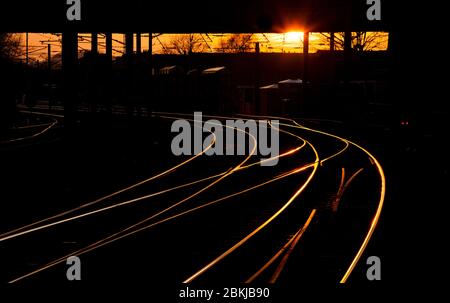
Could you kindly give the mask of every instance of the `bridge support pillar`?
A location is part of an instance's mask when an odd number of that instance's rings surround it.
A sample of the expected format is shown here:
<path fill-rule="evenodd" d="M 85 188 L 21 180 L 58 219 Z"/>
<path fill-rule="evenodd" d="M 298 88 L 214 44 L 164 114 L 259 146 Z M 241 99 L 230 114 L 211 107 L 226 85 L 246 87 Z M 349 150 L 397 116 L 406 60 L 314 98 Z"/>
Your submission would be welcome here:
<path fill-rule="evenodd" d="M 78 38 L 78 32 L 62 32 L 62 61 L 63 83 L 64 109 L 64 124 L 66 129 L 70 129 L 75 125 L 76 119 L 76 115 L 78 88 Z"/>
<path fill-rule="evenodd" d="M 98 52 L 98 37 L 97 33 L 91 33 L 91 52 L 95 54 L 99 53 Z"/>
<path fill-rule="evenodd" d="M 137 55 L 140 55 L 142 52 L 142 46 L 141 33 L 137 33 L 136 36 L 136 51 Z"/>

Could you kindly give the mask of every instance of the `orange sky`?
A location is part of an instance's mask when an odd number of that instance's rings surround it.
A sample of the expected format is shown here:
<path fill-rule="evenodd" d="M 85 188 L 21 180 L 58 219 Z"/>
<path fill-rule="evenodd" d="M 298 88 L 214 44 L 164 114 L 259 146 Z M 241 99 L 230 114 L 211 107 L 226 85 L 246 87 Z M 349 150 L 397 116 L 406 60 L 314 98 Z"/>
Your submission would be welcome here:
<path fill-rule="evenodd" d="M 271 33 L 263 34 L 254 34 L 251 41 L 254 42 L 260 42 L 261 52 L 275 52 L 298 53 L 302 53 L 302 44 L 303 34 L 300 32 L 290 32 L 283 34 L 275 34 Z M 51 44 L 52 48 L 52 56 L 59 56 L 61 51 L 60 35 L 54 34 L 38 34 L 34 33 L 29 35 L 29 57 L 32 62 L 38 60 L 43 61 L 47 60 L 47 44 Z M 214 52 L 218 50 L 220 46 L 220 40 L 229 38 L 229 34 L 202 34 L 203 39 L 208 46 L 205 49 L 206 52 Z M 162 53 L 164 47 L 170 47 L 170 41 L 177 35 L 169 34 L 164 34 L 152 39 L 153 49 L 154 54 Z M 320 33 L 310 33 L 310 52 L 313 53 L 321 49 L 328 49 L 328 45 L 324 44 L 324 40 L 319 38 Z M 124 50 L 123 42 L 124 38 L 124 34 L 113 34 L 113 56 L 121 56 Z M 80 52 L 90 50 L 90 34 L 79 34 L 79 48 Z M 148 34 L 142 34 L 142 47 L 143 51 L 148 51 L 149 41 Z M 105 53 L 104 41 L 104 37 L 99 36 L 99 52 Z M 21 38 L 21 44 L 23 47 L 23 53 L 25 53 L 26 34 L 18 34 Z M 385 50 L 387 46 L 387 33 L 386 35 L 386 44 L 380 48 Z"/>

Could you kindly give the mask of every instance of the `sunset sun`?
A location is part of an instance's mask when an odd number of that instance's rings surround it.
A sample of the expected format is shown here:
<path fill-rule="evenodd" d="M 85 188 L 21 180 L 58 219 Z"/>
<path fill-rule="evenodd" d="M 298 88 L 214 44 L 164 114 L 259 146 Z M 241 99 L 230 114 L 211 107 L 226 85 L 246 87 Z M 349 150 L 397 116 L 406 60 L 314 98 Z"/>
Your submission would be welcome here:
<path fill-rule="evenodd" d="M 301 41 L 303 37 L 303 32 L 287 32 L 285 35 L 285 41 L 288 43 L 297 43 Z"/>

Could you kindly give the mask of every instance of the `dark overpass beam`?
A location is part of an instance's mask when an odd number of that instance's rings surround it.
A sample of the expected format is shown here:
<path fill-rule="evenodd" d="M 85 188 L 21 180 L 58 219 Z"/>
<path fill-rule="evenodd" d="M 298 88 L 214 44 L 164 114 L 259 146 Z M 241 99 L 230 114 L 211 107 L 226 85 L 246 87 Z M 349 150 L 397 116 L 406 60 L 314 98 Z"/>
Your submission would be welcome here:
<path fill-rule="evenodd" d="M 62 61 L 63 83 L 64 108 L 65 124 L 66 129 L 70 129 L 74 126 L 76 119 L 77 96 L 78 64 L 78 33 L 74 32 L 62 32 Z"/>

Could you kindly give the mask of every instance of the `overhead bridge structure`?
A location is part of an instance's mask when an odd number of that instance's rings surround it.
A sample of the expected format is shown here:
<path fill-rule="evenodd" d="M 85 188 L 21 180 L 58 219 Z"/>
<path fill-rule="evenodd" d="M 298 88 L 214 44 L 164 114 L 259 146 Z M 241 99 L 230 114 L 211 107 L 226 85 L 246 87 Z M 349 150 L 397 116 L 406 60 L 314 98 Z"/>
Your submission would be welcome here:
<path fill-rule="evenodd" d="M 198 0 L 188 1 L 163 1 L 131 0 L 115 2 L 103 0 L 90 1 L 85 0 L 71 1 L 34 1 L 26 2 L 12 1 L 1 4 L 3 15 L 0 19 L 1 32 L 39 32 L 62 33 L 62 64 L 64 80 L 66 117 L 67 121 L 76 103 L 75 96 L 76 71 L 78 62 L 78 33 L 92 33 L 92 50 L 98 50 L 97 34 L 101 33 L 105 35 L 106 55 L 112 61 L 112 33 L 125 33 L 125 55 L 130 57 L 134 49 L 134 35 L 137 35 L 137 51 L 140 52 L 141 33 L 154 33 L 281 33 L 293 29 L 306 33 L 303 45 L 304 61 L 307 65 L 309 41 L 308 32 L 345 32 L 347 38 L 346 49 L 351 49 L 351 31 L 380 31 L 395 32 L 394 19 L 396 9 L 392 5 L 393 1 L 383 0 L 265 0 L 237 0 L 215 1 Z M 381 7 L 380 20 L 369 20 L 367 12 L 371 6 L 379 2 Z M 67 11 L 79 2 L 79 20 L 68 20 Z M 393 43 L 389 41 L 391 48 Z"/>

